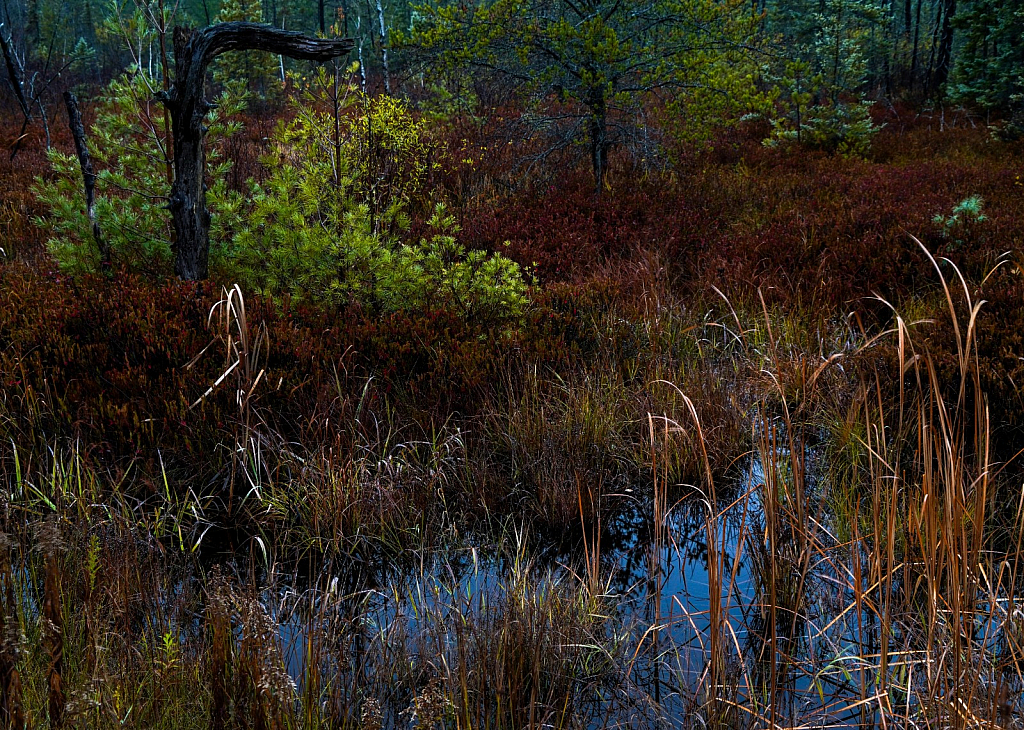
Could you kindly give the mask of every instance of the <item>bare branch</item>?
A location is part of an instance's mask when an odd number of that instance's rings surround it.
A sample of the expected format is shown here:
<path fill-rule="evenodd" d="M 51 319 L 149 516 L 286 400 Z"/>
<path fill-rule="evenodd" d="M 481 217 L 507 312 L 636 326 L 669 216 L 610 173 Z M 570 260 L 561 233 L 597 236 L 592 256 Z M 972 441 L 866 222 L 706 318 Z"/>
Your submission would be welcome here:
<path fill-rule="evenodd" d="M 97 176 L 93 168 L 87 145 L 85 131 L 76 96 L 67 90 L 64 94 L 64 99 L 69 119 L 69 126 L 73 137 L 83 176 L 87 217 L 91 224 L 93 236 L 99 250 L 101 269 L 106 270 L 110 269 L 110 254 L 109 247 L 103 237 L 97 218 L 95 208 L 95 185 Z"/>

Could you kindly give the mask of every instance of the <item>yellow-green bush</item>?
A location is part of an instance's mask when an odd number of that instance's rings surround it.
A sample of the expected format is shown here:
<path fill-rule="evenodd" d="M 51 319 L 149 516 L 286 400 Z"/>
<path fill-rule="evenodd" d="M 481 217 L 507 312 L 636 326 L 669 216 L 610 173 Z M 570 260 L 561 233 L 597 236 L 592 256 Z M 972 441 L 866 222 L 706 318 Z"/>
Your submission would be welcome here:
<path fill-rule="evenodd" d="M 526 285 L 518 264 L 498 254 L 467 250 L 456 241 L 457 223 L 438 202 L 428 223 L 433 232 L 429 238 L 411 243 L 402 240 L 409 225 L 406 209 L 421 196 L 430 154 L 421 126 L 398 99 L 371 100 L 360 97 L 356 112 L 342 119 L 304 107 L 292 123 L 280 126 L 275 136 L 276 153 L 266 161 L 272 172 L 265 183 L 253 186 L 252 207 L 229 252 L 240 278 L 260 292 L 331 304 L 355 301 L 383 311 L 411 308 L 451 308 L 471 319 L 507 320 L 516 318 L 526 306 Z"/>

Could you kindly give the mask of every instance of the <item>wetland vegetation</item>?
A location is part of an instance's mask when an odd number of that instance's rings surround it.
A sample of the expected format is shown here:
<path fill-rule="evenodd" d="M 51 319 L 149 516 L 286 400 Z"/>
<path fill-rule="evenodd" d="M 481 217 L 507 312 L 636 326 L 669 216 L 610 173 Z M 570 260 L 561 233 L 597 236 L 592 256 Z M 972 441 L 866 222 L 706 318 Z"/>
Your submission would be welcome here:
<path fill-rule="evenodd" d="M 475 6 L 245 3 L 112 6 L 41 0 L 7 7 L 2 34 L 9 81 L 0 128 L 0 354 L 0 716 L 9 728 L 766 728 L 1019 727 L 1024 676 L 1022 429 L 1024 425 L 1024 185 L 1021 176 L 1020 61 L 997 53 L 1021 21 L 1015 3 L 874 3 L 863 0 L 729 2 L 488 2 Z M 201 79 L 219 104 L 204 111 L 207 277 L 183 260 L 176 160 L 175 65 L 194 39 L 174 24 L 264 21 L 273 26 L 354 39 L 322 66 L 248 49 L 220 56 Z M 54 101 L 74 90 L 85 122 L 76 133 Z"/>

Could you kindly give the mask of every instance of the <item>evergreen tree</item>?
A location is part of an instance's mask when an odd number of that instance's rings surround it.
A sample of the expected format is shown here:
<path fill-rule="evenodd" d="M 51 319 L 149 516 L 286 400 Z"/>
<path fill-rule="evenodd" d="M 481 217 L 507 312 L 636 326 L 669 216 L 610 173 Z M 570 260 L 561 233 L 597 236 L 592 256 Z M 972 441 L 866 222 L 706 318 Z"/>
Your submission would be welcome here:
<path fill-rule="evenodd" d="M 890 19 L 886 3 L 881 0 L 779 0 L 768 12 L 768 27 L 782 45 L 787 62 L 775 74 L 774 84 L 778 92 L 778 107 L 769 144 L 793 142 L 847 154 L 864 155 L 876 128 L 871 122 L 865 96 L 883 77 L 879 70 L 887 66 L 887 51 L 879 40 L 885 38 Z"/>
<path fill-rule="evenodd" d="M 1023 109 L 1022 96 L 1024 92 L 1024 0 L 974 0 L 965 6 L 955 20 L 955 25 L 961 31 L 962 43 L 955 68 L 951 92 L 954 97 L 973 102 L 986 109 L 1019 112 Z"/>
<path fill-rule="evenodd" d="M 224 55 L 216 61 L 213 74 L 215 81 L 225 86 L 232 84 L 265 100 L 279 99 L 282 92 L 281 69 L 281 57 L 258 51 L 242 51 Z M 260 23 L 265 22 L 261 0 L 223 0 L 215 20 L 219 22 L 241 21 Z"/>

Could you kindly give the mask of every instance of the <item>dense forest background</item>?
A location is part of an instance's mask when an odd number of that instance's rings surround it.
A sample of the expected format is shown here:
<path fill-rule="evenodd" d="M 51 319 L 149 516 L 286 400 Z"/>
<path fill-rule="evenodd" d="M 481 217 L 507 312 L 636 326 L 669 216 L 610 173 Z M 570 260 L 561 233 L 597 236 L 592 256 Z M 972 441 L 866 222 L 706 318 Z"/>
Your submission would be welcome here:
<path fill-rule="evenodd" d="M 202 26 L 225 20 L 246 20 L 311 34 L 348 36 L 356 41 L 348 61 L 358 62 L 359 85 L 366 92 L 397 94 L 435 112 L 485 114 L 513 101 L 530 104 L 520 109 L 521 134 L 546 134 L 554 147 L 589 136 L 591 162 L 598 167 L 611 148 L 627 148 L 651 162 L 659 135 L 704 139 L 712 126 L 732 124 L 744 115 L 759 115 L 771 121 L 775 140 L 795 137 L 819 145 L 856 149 L 872 131 L 865 103 L 965 104 L 989 121 L 1001 119 L 1005 135 L 1017 135 L 1022 111 L 1022 7 L 1016 2 L 947 0 L 726 2 L 675 0 L 588 3 L 505 1 L 476 5 L 344 0 L 301 3 L 291 0 L 155 3 L 37 0 L 5 0 L 3 19 L 7 109 L 50 120 L 56 112 L 60 91 L 73 86 L 97 90 L 130 67 L 160 87 L 173 50 L 169 33 L 174 24 Z M 214 75 L 219 84 L 242 81 L 255 99 L 278 100 L 290 76 L 306 74 L 307 64 L 249 53 L 222 61 Z"/>

